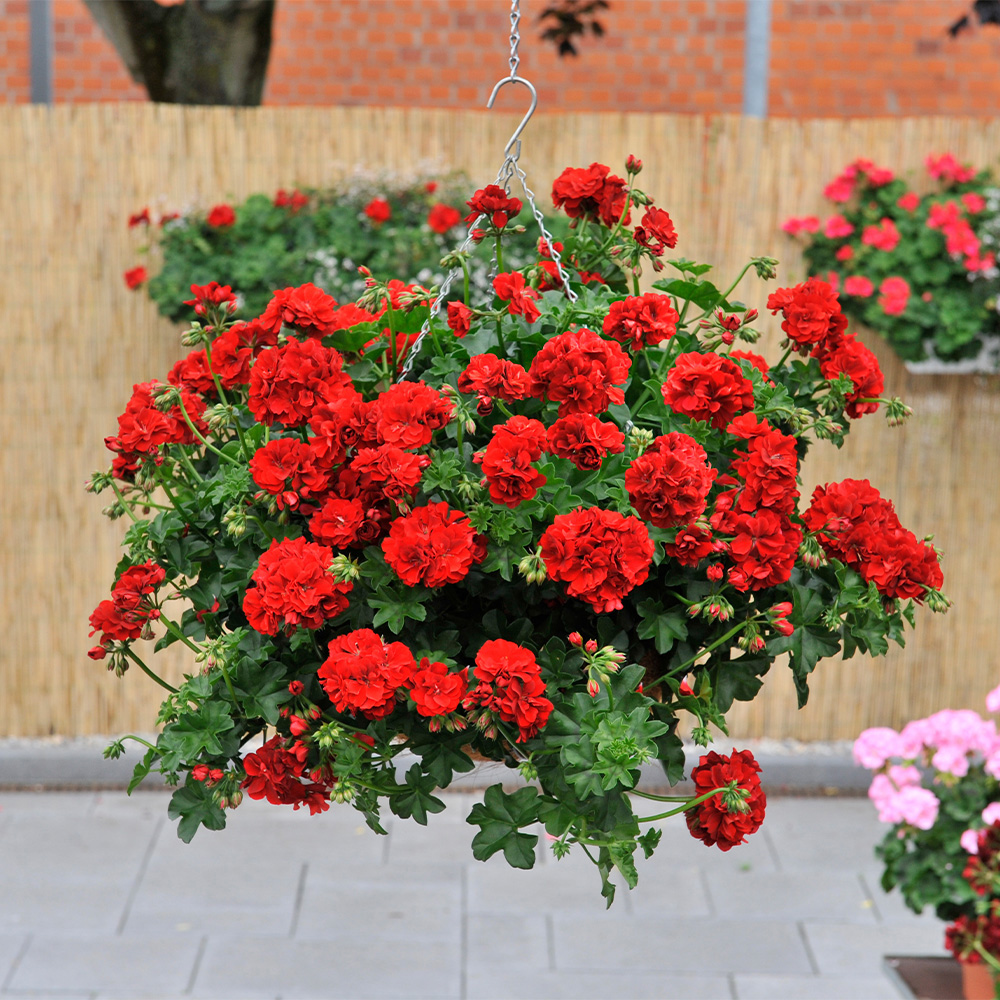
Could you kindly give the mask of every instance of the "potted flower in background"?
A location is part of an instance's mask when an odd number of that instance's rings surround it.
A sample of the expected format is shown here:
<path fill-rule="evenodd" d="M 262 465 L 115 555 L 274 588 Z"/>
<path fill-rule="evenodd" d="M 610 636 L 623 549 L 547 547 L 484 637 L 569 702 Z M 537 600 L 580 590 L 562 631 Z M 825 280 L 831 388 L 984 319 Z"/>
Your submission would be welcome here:
<path fill-rule="evenodd" d="M 838 210 L 823 222 L 817 217 L 789 218 L 782 229 L 805 240 L 804 256 L 811 273 L 825 277 L 838 287 L 846 314 L 884 337 L 912 371 L 995 371 L 1000 360 L 1000 316 L 997 311 L 1000 276 L 996 261 L 1000 231 L 1000 192 L 988 170 L 977 171 L 948 154 L 926 158 L 926 169 L 934 187 L 920 195 L 902 179 L 864 159 L 853 161 L 823 191 Z"/>
<path fill-rule="evenodd" d="M 818 279 L 770 293 L 765 307 L 781 316 L 786 350 L 775 362 L 752 351 L 758 310 L 728 299 L 747 270 L 773 279 L 775 260 L 756 257 L 725 291 L 708 280 L 709 265 L 665 256 L 678 240 L 669 214 L 634 184 L 643 164 L 630 156 L 622 178 L 600 164 L 564 170 L 551 193 L 571 223 L 564 243 L 544 230 L 531 264 L 512 270 L 505 250 L 524 204 L 496 184 L 474 192 L 468 203 L 469 238 L 442 265 L 465 278 L 459 298 L 361 270 L 367 287 L 357 302 L 341 302 L 309 283 L 276 291 L 258 318 L 234 322 L 235 295 L 216 283 L 192 288 L 189 352 L 162 381 L 137 384 L 107 445 L 115 457 L 89 488 L 114 495 L 106 514 L 129 522 L 112 592 L 91 616 L 93 656 L 118 674 L 137 666 L 168 690 L 155 743 L 147 743 L 132 786 L 155 768 L 176 788 L 169 809 L 186 841 L 202 826 L 217 831 L 245 795 L 317 813 L 349 801 L 381 833 L 381 810 L 422 823 L 445 806 L 434 794 L 480 757 L 517 767 L 530 784 L 510 793 L 495 783 L 468 815 L 477 860 L 502 852 L 513 867 L 532 867 L 541 824 L 557 857 L 577 848 L 594 862 L 610 905 L 613 869 L 630 888 L 637 883 L 636 853 L 656 850 L 660 821 L 683 812 L 693 836 L 727 850 L 758 828 L 766 808 L 755 760 L 746 752 L 706 753 L 693 771 L 694 793 L 665 796 L 641 786 L 642 765 L 657 760 L 672 785 L 684 775 L 679 719 L 686 713 L 702 746 L 736 700 L 752 700 L 777 657 L 787 654 L 801 705 L 808 697 L 808 675 L 824 656 L 885 653 L 921 604 L 945 610 L 937 552 L 900 524 L 893 507 L 866 479 L 825 484 L 800 504 L 799 460 L 814 438 L 842 444 L 854 420 L 883 408 L 891 423 L 908 413 L 900 400 L 885 398 L 877 360 L 849 332 L 834 289 Z M 135 645 L 150 636 L 189 647 L 193 670 L 177 688 L 158 676 Z M 480 245 L 493 253 L 497 272 L 486 297 L 473 296 L 469 263 Z M 667 275 L 644 294 L 637 283 L 644 266 Z"/>
<path fill-rule="evenodd" d="M 892 826 L 875 853 L 886 864 L 881 883 L 886 892 L 898 887 L 908 907 L 918 913 L 930 905 L 940 919 L 947 921 L 946 946 L 963 964 L 963 978 L 980 976 L 989 980 L 985 987 L 971 983 L 969 995 L 994 996 L 994 973 L 1000 971 L 1000 776 L 1000 741 L 995 722 L 968 710 L 945 710 L 907 724 L 900 732 L 883 726 L 864 731 L 854 744 L 854 760 L 875 773 L 868 794 L 878 810 L 880 820 Z M 987 709 L 993 713 L 1000 711 L 999 687 L 986 696 Z"/>

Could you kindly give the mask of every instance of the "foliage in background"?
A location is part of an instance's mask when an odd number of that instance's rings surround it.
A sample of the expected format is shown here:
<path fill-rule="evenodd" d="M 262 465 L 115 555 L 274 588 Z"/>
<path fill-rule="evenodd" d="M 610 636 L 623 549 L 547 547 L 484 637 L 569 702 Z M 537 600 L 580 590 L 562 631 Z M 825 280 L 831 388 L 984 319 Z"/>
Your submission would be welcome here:
<path fill-rule="evenodd" d="M 234 206 L 217 206 L 210 211 L 165 216 L 159 229 L 150 226 L 151 249 L 163 260 L 159 271 L 147 288 L 162 314 L 179 323 L 189 316 L 190 287 L 216 281 L 231 287 L 239 299 L 238 319 L 261 315 L 275 289 L 312 283 L 330 293 L 338 302 L 353 301 L 365 290 L 365 280 L 357 270 L 364 265 L 374 274 L 432 285 L 442 280 L 441 259 L 466 235 L 461 221 L 467 214 L 468 183 L 460 174 L 435 177 L 355 176 L 337 188 L 279 191 L 273 198 L 259 193 Z M 509 267 L 522 267 L 536 258 L 537 233 L 513 233 L 507 251 Z M 481 256 L 470 262 L 473 288 L 482 295 L 489 287 L 490 260 Z M 556 237 L 566 231 L 565 221 L 553 220 Z M 133 216 L 133 222 L 150 223 L 148 212 Z"/>
<path fill-rule="evenodd" d="M 997 345 L 1000 328 L 997 306 L 1000 272 L 995 264 L 1000 237 L 1000 194 L 988 170 L 977 171 L 946 154 L 926 159 L 927 172 L 935 183 L 931 191 L 920 196 L 891 172 L 863 159 L 852 163 L 824 189 L 824 195 L 841 209 L 822 223 L 817 217 L 791 218 L 784 223 L 785 232 L 803 237 L 808 271 L 838 285 L 846 314 L 885 337 L 900 357 L 911 362 L 933 357 L 948 361 L 968 360 Z"/>

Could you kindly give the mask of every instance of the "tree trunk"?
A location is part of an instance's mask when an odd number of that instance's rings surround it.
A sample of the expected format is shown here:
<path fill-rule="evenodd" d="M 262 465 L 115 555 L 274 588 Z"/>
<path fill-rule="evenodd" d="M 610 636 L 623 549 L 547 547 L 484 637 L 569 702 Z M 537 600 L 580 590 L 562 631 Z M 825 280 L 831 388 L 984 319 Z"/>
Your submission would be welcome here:
<path fill-rule="evenodd" d="M 115 47 L 134 80 L 144 86 L 152 101 L 183 104 L 256 106 L 261 103 L 270 48 L 275 0 L 187 0 L 180 4 L 165 7 L 153 0 L 84 0 L 93 17 Z"/>

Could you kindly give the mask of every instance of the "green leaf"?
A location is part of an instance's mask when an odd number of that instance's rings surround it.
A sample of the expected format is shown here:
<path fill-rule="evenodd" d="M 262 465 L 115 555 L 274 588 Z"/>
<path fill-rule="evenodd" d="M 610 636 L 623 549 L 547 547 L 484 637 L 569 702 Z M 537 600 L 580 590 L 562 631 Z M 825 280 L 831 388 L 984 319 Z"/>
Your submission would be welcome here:
<path fill-rule="evenodd" d="M 286 678 L 286 668 L 280 662 L 272 662 L 263 667 L 255 660 L 248 657 L 242 657 L 232 678 L 236 694 L 240 698 L 242 708 L 248 719 L 261 718 L 271 726 L 277 725 L 280 707 L 292 698 Z"/>
<path fill-rule="evenodd" d="M 127 787 L 127 794 L 130 795 L 141 783 L 149 774 L 153 763 L 159 755 L 156 749 L 150 748 L 146 752 L 143 758 L 135 766 L 132 777 Z"/>
<path fill-rule="evenodd" d="M 175 791 L 172 796 L 168 808 L 168 817 L 179 820 L 178 835 L 185 843 L 190 843 L 200 826 L 204 826 L 211 830 L 222 830 L 226 824 L 225 813 L 213 800 L 211 791 L 202 783 L 189 778 L 186 784 Z"/>
<path fill-rule="evenodd" d="M 408 588 L 401 592 L 397 587 L 382 592 L 391 595 L 387 597 L 371 597 L 368 602 L 371 607 L 376 610 L 373 621 L 373 627 L 377 628 L 380 624 L 387 624 L 392 632 L 398 635 L 402 630 L 406 620 L 425 621 L 427 614 L 427 609 L 419 599 L 427 593 L 423 588 Z"/>
<path fill-rule="evenodd" d="M 678 299 L 686 300 L 706 311 L 714 309 L 718 306 L 728 311 L 732 311 L 732 305 L 723 298 L 721 293 L 712 283 L 707 281 L 697 282 L 680 279 L 673 279 L 656 282 L 653 287 L 669 294 Z"/>
<path fill-rule="evenodd" d="M 684 641 L 689 633 L 686 617 L 680 609 L 676 608 L 665 610 L 660 602 L 654 599 L 647 599 L 638 604 L 637 609 L 642 619 L 637 631 L 639 638 L 652 639 L 658 652 L 662 654 L 669 652 L 676 640 Z"/>
<path fill-rule="evenodd" d="M 610 858 L 615 867 L 620 871 L 630 889 L 635 888 L 638 881 L 638 876 L 634 859 L 634 854 L 637 844 L 633 841 L 622 841 L 610 845 L 608 849 Z"/>
<path fill-rule="evenodd" d="M 389 796 L 390 811 L 401 818 L 413 818 L 419 825 L 427 825 L 427 813 L 438 813 L 444 810 L 445 804 L 430 793 L 434 788 L 433 778 L 429 779 L 423 774 L 419 764 L 414 764 L 405 775 L 406 791 Z"/>
<path fill-rule="evenodd" d="M 183 711 L 176 721 L 165 727 L 158 740 L 158 746 L 163 754 L 166 768 L 173 771 L 179 762 L 191 762 L 204 754 L 210 756 L 228 756 L 236 752 L 239 744 L 232 734 L 235 724 L 229 713 L 229 706 L 218 701 L 208 701 L 199 706 L 198 711 Z"/>
<path fill-rule="evenodd" d="M 467 823 L 481 827 L 472 842 L 473 854 L 476 859 L 484 861 L 502 849 L 507 863 L 516 868 L 529 869 L 534 866 L 537 835 L 520 833 L 520 828 L 538 821 L 537 789 L 532 786 L 521 788 L 508 796 L 499 783 L 487 789 L 483 803 L 477 803 L 470 812 Z"/>

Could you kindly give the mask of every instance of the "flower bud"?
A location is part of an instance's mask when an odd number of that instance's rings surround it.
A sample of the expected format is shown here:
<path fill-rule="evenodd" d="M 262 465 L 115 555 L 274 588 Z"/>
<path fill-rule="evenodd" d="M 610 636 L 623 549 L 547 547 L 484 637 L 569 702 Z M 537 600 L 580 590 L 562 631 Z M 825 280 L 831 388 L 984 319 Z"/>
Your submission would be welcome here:
<path fill-rule="evenodd" d="M 759 278 L 766 280 L 775 278 L 777 273 L 776 268 L 778 264 L 778 260 L 770 257 L 763 256 L 751 258 L 751 263 L 754 267 Z"/>
<path fill-rule="evenodd" d="M 792 635 L 794 631 L 794 626 L 784 618 L 774 619 L 773 626 L 778 633 L 786 637 Z"/>
<path fill-rule="evenodd" d="M 648 447 L 650 447 L 654 439 L 654 434 L 650 429 L 634 427 L 629 433 L 629 442 L 631 449 L 636 452 L 636 456 L 641 456 Z"/>
<path fill-rule="evenodd" d="M 903 425 L 912 414 L 912 408 L 903 403 L 898 397 L 894 397 L 886 403 L 885 414 L 887 424 L 892 427 Z"/>
<path fill-rule="evenodd" d="M 600 691 L 600 684 L 595 678 L 591 677 L 587 683 L 587 691 L 591 698 L 596 698 Z"/>
<path fill-rule="evenodd" d="M 639 174 L 643 168 L 643 162 L 632 154 L 629 154 L 626 159 L 625 167 L 627 173 L 635 175 Z"/>
<path fill-rule="evenodd" d="M 333 560 L 327 570 L 339 584 L 355 580 L 360 577 L 360 566 L 356 561 L 345 555 L 339 553 Z"/>
<path fill-rule="evenodd" d="M 588 639 L 584 645 L 585 651 L 592 654 L 597 652 L 598 648 L 597 640 L 592 639 Z"/>
<path fill-rule="evenodd" d="M 582 646 L 583 642 L 582 635 L 578 632 L 573 632 L 568 635 L 567 639 L 570 644 L 577 647 Z"/>
<path fill-rule="evenodd" d="M 938 590 L 934 589 L 927 590 L 926 599 L 927 606 L 934 612 L 941 613 L 945 612 L 952 606 L 952 601 Z"/>
<path fill-rule="evenodd" d="M 709 581 L 716 582 L 721 581 L 724 575 L 724 571 L 721 564 L 715 563 L 707 567 L 706 572 L 706 576 Z"/>

